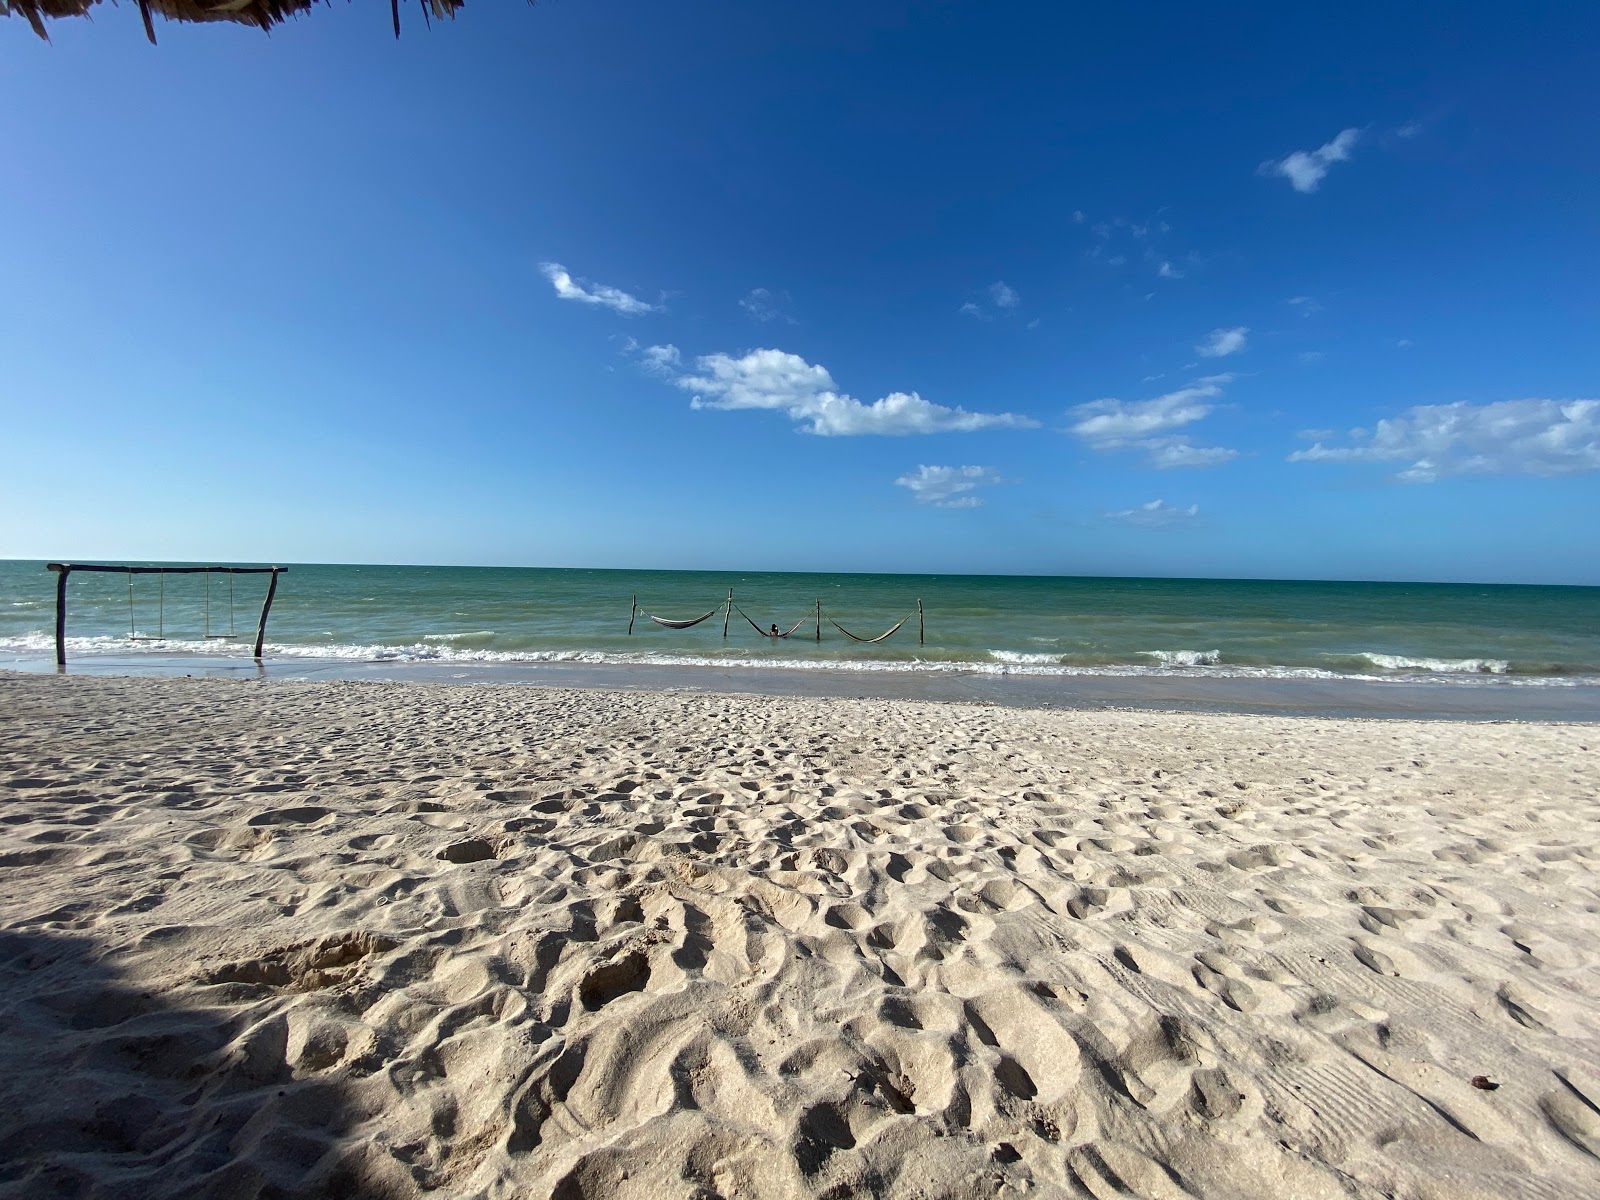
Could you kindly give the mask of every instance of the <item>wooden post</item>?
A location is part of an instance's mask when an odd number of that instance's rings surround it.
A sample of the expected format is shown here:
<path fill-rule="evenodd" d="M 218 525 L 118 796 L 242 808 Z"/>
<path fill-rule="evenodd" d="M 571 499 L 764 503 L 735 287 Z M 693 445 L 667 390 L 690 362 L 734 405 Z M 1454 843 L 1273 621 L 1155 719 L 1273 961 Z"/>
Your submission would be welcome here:
<path fill-rule="evenodd" d="M 821 616 L 820 597 L 816 602 L 816 641 L 820 643 L 820 626 Z"/>
<path fill-rule="evenodd" d="M 923 605 L 920 597 L 917 602 L 917 609 L 919 620 L 919 644 L 925 644 L 925 630 L 923 609 Z"/>
<path fill-rule="evenodd" d="M 275 594 L 277 580 L 280 568 L 272 567 L 270 576 L 269 585 L 261 612 L 254 647 L 253 655 L 258 660 L 262 658 L 264 640 L 268 617 Z"/>
<path fill-rule="evenodd" d="M 65 636 L 66 620 L 66 596 L 67 582 L 71 569 L 70 565 L 62 564 L 58 570 L 55 637 L 56 649 L 56 660 L 58 667 L 65 667 L 66 661 Z"/>
<path fill-rule="evenodd" d="M 733 591 L 730 587 L 729 591 L 725 616 L 723 636 L 726 639 L 728 635 L 728 627 L 731 616 L 731 611 L 733 604 Z"/>
<path fill-rule="evenodd" d="M 628 636 L 631 636 L 637 612 L 637 599 L 634 595 L 632 606 L 630 613 L 630 620 L 628 626 Z"/>

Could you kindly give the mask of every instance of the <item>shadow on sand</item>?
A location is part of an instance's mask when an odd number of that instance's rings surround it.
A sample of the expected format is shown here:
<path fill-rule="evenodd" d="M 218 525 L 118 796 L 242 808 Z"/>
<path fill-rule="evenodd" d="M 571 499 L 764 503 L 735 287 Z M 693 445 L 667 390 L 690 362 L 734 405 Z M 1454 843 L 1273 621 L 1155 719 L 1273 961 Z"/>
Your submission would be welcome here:
<path fill-rule="evenodd" d="M 176 1008 L 169 997 L 157 999 L 120 979 L 105 946 L 81 935 L 54 930 L 0 932 L 0 1197 L 184 1198 L 355 1197 L 382 1200 L 416 1193 L 394 1158 L 357 1131 L 378 1114 L 363 1112 L 346 1085 L 290 1068 L 289 1062 L 315 1061 L 317 1029 L 296 1028 L 260 985 L 224 982 L 190 990 L 199 1003 Z"/>

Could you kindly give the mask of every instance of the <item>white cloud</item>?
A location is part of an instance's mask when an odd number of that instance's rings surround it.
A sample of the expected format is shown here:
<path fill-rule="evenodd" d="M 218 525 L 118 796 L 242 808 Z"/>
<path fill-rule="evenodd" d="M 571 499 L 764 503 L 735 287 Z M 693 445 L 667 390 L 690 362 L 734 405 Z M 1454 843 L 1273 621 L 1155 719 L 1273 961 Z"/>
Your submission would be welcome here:
<path fill-rule="evenodd" d="M 896 485 L 908 488 L 918 502 L 944 508 L 974 508 L 982 505 L 983 498 L 974 494 L 977 488 L 1007 482 L 993 468 L 981 466 L 939 466 L 919 465 L 916 472 L 903 475 L 893 480 Z"/>
<path fill-rule="evenodd" d="M 1170 261 L 1162 260 L 1159 264 L 1157 273 L 1161 278 L 1174 279 L 1180 279 L 1184 277 L 1183 273 L 1175 268 Z"/>
<path fill-rule="evenodd" d="M 1188 468 L 1203 468 L 1219 466 L 1238 457 L 1239 452 L 1230 448 L 1214 446 L 1208 447 L 1193 445 L 1187 438 L 1180 437 L 1153 441 L 1150 446 L 1149 465 L 1159 469 Z"/>
<path fill-rule="evenodd" d="M 558 297 L 567 300 L 610 308 L 623 315 L 636 315 L 659 310 L 659 306 L 646 303 L 619 289 L 582 280 L 575 280 L 560 263 L 541 263 L 541 270 L 551 282 Z"/>
<path fill-rule="evenodd" d="M 1211 402 L 1222 396 L 1222 386 L 1235 378 L 1227 374 L 1205 377 L 1187 386 L 1147 401 L 1129 401 L 1107 398 L 1076 406 L 1070 413 L 1077 420 L 1068 430 L 1099 452 L 1135 450 L 1148 453 L 1147 463 L 1159 469 L 1215 466 L 1237 457 L 1237 451 L 1228 448 L 1195 446 L 1188 435 L 1171 433 L 1208 416 L 1217 407 Z"/>
<path fill-rule="evenodd" d="M 655 374 L 666 376 L 671 376 L 681 362 L 680 352 L 676 346 L 671 344 L 664 344 L 645 347 L 640 354 L 645 368 Z"/>
<path fill-rule="evenodd" d="M 1075 210 L 1072 214 L 1072 219 L 1074 223 L 1083 224 L 1087 219 L 1086 214 L 1081 210 Z"/>
<path fill-rule="evenodd" d="M 1320 442 L 1291 454 L 1288 461 L 1381 462 L 1409 463 L 1395 477 L 1405 482 L 1424 483 L 1455 475 L 1486 474 L 1522 474 L 1546 477 L 1600 470 L 1600 399 L 1561 400 L 1532 398 L 1473 405 L 1465 402 L 1412 407 L 1399 417 L 1379 421 L 1373 433 L 1353 429 L 1351 436 L 1360 444 L 1332 448 Z"/>
<path fill-rule="evenodd" d="M 1186 508 L 1169 505 L 1159 498 L 1132 509 L 1106 513 L 1105 518 L 1112 522 L 1133 526 L 1156 528 L 1172 526 L 1189 522 L 1197 518 L 1199 513 L 1198 505 L 1192 504 Z"/>
<path fill-rule="evenodd" d="M 674 385 L 695 393 L 691 406 L 697 409 L 761 409 L 781 411 L 797 422 L 805 422 L 804 431 L 822 436 L 903 435 L 974 431 L 989 428 L 1034 428 L 1039 422 L 1014 413 L 980 413 L 933 404 L 914 393 L 894 392 L 868 405 L 839 391 L 827 369 L 807 362 L 799 356 L 774 349 L 757 349 L 737 358 L 720 353 L 698 357 L 694 373 L 673 376 Z"/>
<path fill-rule="evenodd" d="M 1303 193 L 1315 192 L 1333 164 L 1346 161 L 1351 157 L 1351 151 L 1361 135 L 1357 128 L 1347 128 L 1339 133 L 1333 140 L 1314 151 L 1294 151 L 1281 160 L 1271 160 L 1261 165 L 1260 174 L 1284 176 L 1296 191 Z"/>
<path fill-rule="evenodd" d="M 1098 449 L 1119 449 L 1129 440 L 1189 424 L 1208 415 L 1216 407 L 1206 401 L 1222 396 L 1221 377 L 1213 377 L 1149 400 L 1128 402 L 1113 398 L 1102 399 L 1077 406 L 1071 413 L 1079 419 L 1070 430 Z"/>
<path fill-rule="evenodd" d="M 1002 315 L 1020 305 L 1020 296 L 1015 290 L 1003 281 L 997 281 L 983 289 L 984 303 L 969 301 L 960 306 L 959 313 L 982 320 L 992 320 L 997 315 Z"/>
<path fill-rule="evenodd" d="M 1246 346 L 1248 327 L 1219 328 L 1212 331 L 1203 342 L 1195 347 L 1195 352 L 1204 357 L 1224 357 L 1242 351 Z"/>
<path fill-rule="evenodd" d="M 1285 301 L 1304 317 L 1308 317 L 1322 310 L 1321 305 L 1314 297 L 1306 296 L 1294 296 Z"/>
<path fill-rule="evenodd" d="M 998 281 L 988 287 L 988 292 L 992 302 L 997 308 L 1013 308 L 1017 306 L 1020 300 L 1018 293 L 1003 281 Z"/>
<path fill-rule="evenodd" d="M 1325 352 L 1314 350 L 1309 350 L 1298 353 L 1297 357 L 1299 362 L 1306 365 L 1312 365 L 1321 361 L 1326 357 Z"/>
<path fill-rule="evenodd" d="M 739 300 L 739 304 L 753 319 L 764 323 L 776 320 L 781 320 L 794 325 L 795 319 L 785 311 L 789 299 L 788 292 L 777 292 L 764 287 L 756 287 Z"/>

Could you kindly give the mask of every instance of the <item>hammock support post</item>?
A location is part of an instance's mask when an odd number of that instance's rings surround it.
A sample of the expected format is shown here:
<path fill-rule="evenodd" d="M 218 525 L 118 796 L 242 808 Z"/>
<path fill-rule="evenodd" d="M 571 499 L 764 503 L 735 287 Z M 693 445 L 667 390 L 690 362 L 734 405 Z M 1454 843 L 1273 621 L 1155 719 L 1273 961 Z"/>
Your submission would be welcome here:
<path fill-rule="evenodd" d="M 634 624 L 636 617 L 638 608 L 636 595 L 634 595 L 628 627 L 628 636 L 632 635 Z"/>
<path fill-rule="evenodd" d="M 230 576 L 242 574 L 269 574 L 270 580 L 258 627 L 253 656 L 260 659 L 268 614 L 274 598 L 278 576 L 289 569 L 281 566 L 257 567 L 200 566 L 184 567 L 157 567 L 147 566 L 61 563 L 47 563 L 47 569 L 57 574 L 56 654 L 57 665 L 65 667 L 66 593 L 66 578 L 74 571 L 125 574 L 131 583 L 132 576 L 138 574 L 156 574 L 160 577 L 162 610 L 160 632 L 164 635 L 164 579 L 166 574 L 203 574 L 208 576 L 212 572 L 226 573 Z"/>
<path fill-rule="evenodd" d="M 820 597 L 816 602 L 816 641 L 820 643 L 820 630 L 821 614 Z"/>
<path fill-rule="evenodd" d="M 66 595 L 67 581 L 72 568 L 63 564 L 58 571 L 56 591 L 56 612 L 55 635 L 56 661 L 58 668 L 64 668 L 66 664 L 65 635 L 66 617 Z"/>
<path fill-rule="evenodd" d="M 728 628 L 733 606 L 733 591 L 730 587 L 727 602 L 727 609 L 725 613 L 723 636 L 725 640 L 728 635 Z"/>
<path fill-rule="evenodd" d="M 925 629 L 923 607 L 920 597 L 917 602 L 917 606 L 919 625 L 919 645 L 925 644 Z"/>

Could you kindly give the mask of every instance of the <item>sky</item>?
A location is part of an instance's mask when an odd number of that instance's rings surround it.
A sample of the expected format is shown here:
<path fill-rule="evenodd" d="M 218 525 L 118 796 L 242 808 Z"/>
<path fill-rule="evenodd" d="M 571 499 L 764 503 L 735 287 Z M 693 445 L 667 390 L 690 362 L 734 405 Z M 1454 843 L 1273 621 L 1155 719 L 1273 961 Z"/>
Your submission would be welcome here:
<path fill-rule="evenodd" d="M 336 4 L 274 30 L 162 24 L 152 48 L 131 4 L 52 24 L 48 44 L 12 17 L 0 29 L 0 557 L 237 562 L 378 562 L 712 569 L 1445 580 L 1600 584 L 1600 94 L 1592 87 L 1600 8 L 1587 5 L 1111 5 L 593 0 L 474 4 L 428 29 L 414 5 L 396 42 L 385 4 Z"/>

